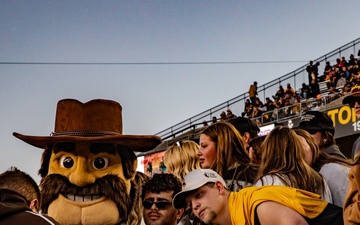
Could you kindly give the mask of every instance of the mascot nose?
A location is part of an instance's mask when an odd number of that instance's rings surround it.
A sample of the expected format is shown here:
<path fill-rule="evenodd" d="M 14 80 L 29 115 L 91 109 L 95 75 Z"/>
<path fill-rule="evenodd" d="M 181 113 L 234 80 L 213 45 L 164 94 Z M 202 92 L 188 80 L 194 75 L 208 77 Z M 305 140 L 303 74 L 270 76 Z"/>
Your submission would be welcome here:
<path fill-rule="evenodd" d="M 73 184 L 82 187 L 91 184 L 92 184 L 95 182 L 96 178 L 91 172 L 92 171 L 88 169 L 87 161 L 84 159 L 79 159 L 76 166 L 75 170 L 73 170 L 69 177 L 69 181 Z"/>

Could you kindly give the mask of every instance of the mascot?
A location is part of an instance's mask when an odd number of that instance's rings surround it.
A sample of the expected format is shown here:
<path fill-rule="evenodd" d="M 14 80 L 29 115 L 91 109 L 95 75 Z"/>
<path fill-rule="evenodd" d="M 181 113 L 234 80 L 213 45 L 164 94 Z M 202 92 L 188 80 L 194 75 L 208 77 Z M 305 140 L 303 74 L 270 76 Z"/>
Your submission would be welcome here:
<path fill-rule="evenodd" d="M 122 135 L 122 108 L 120 104 L 111 100 L 97 99 L 84 103 L 71 99 L 59 100 L 57 107 L 54 132 L 49 136 L 31 136 L 13 133 L 14 136 L 33 146 L 44 149 L 39 173 L 42 178 L 40 184 L 42 199 L 42 211 L 55 219 L 62 224 L 98 224 L 119 224 L 136 225 L 140 224 L 142 217 L 142 207 L 140 197 L 142 184 L 147 178 L 144 174 L 136 171 L 137 163 L 137 158 L 134 152 L 144 152 L 152 149 L 162 142 L 160 137 L 148 135 Z"/>

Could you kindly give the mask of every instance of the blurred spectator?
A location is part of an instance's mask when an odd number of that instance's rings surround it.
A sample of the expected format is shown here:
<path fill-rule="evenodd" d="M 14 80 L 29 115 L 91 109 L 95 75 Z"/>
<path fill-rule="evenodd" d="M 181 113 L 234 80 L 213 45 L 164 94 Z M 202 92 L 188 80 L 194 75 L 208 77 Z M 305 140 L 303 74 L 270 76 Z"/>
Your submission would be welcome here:
<path fill-rule="evenodd" d="M 347 67 L 348 66 L 348 62 L 346 60 L 344 56 L 341 57 L 341 62 L 342 62 L 344 67 Z"/>
<path fill-rule="evenodd" d="M 306 99 L 310 97 L 310 91 L 311 93 L 310 88 L 310 87 L 304 83 L 302 83 L 301 94 L 300 92 L 301 97 Z"/>
<path fill-rule="evenodd" d="M 329 60 L 328 62 L 327 60 L 324 70 L 324 74 L 322 78 L 320 79 L 321 81 L 326 80 L 326 78 L 327 76 L 329 80 L 329 74 L 332 72 L 333 68 L 330 64 Z"/>
<path fill-rule="evenodd" d="M 249 91 L 248 91 L 250 99 L 252 104 L 255 104 L 256 97 L 258 93 L 257 92 L 257 83 L 255 80 L 254 83 L 251 85 L 250 86 Z"/>
<path fill-rule="evenodd" d="M 353 54 L 351 54 L 349 58 L 348 65 L 353 66 L 355 63 L 355 59 Z"/>
<path fill-rule="evenodd" d="M 222 111 L 220 115 L 220 119 L 221 121 L 225 121 L 226 119 L 226 115 L 225 111 Z"/>
<path fill-rule="evenodd" d="M 319 95 L 320 93 L 320 88 L 318 82 L 314 81 L 316 80 L 311 80 L 310 88 L 311 92 L 311 97 L 312 97 L 316 98 L 318 94 Z"/>
<path fill-rule="evenodd" d="M 236 118 L 236 114 L 235 116 L 229 108 L 227 110 L 226 116 L 226 120 L 233 119 L 231 118 Z"/>
<path fill-rule="evenodd" d="M 203 123 L 202 123 L 204 127 L 207 127 L 208 125 L 207 121 L 203 121 Z"/>
<path fill-rule="evenodd" d="M 299 99 L 296 98 L 293 105 L 291 112 L 292 115 L 296 115 L 300 114 L 300 109 L 301 111 L 300 107 L 300 103 Z"/>
<path fill-rule="evenodd" d="M 217 118 L 218 117 L 214 116 L 212 118 L 212 123 L 216 123 L 217 122 Z"/>
<path fill-rule="evenodd" d="M 275 93 L 275 97 L 274 95 L 273 97 L 276 102 L 280 97 L 284 97 L 284 90 L 281 84 L 279 87 L 279 90 Z"/>
<path fill-rule="evenodd" d="M 336 61 L 335 68 L 336 66 L 339 70 L 343 69 L 341 68 L 344 67 L 344 65 L 340 58 L 337 58 Z"/>
<path fill-rule="evenodd" d="M 329 90 L 328 94 L 330 95 L 334 94 L 339 93 L 339 90 L 337 89 L 336 88 L 334 85 L 332 85 Z"/>
<path fill-rule="evenodd" d="M 306 70 L 308 74 L 308 81 L 310 85 L 311 83 L 311 81 L 313 78 L 312 79 L 314 71 L 313 61 L 309 61 L 309 64 L 306 68 Z"/>
<path fill-rule="evenodd" d="M 261 116 L 262 114 L 262 112 L 257 108 L 259 107 L 254 106 L 252 113 L 250 118 L 256 118 Z"/>
<path fill-rule="evenodd" d="M 294 96 L 295 91 L 294 90 L 291 86 L 291 84 L 289 83 L 287 83 L 287 87 L 284 92 L 285 95 L 288 94 L 292 96 Z"/>

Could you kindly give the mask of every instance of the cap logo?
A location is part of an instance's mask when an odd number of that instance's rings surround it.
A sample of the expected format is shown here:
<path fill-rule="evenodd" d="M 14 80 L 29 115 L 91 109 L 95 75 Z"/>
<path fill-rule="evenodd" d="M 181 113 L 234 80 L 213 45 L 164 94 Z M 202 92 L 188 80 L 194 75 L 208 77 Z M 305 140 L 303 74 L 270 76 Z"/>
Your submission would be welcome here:
<path fill-rule="evenodd" d="M 356 84 L 354 84 L 356 85 L 351 88 L 351 92 L 353 92 L 360 91 L 360 85 Z"/>
<path fill-rule="evenodd" d="M 315 115 L 312 115 L 309 114 L 302 116 L 300 120 L 301 122 L 304 121 L 310 121 L 314 119 L 315 117 Z"/>
<path fill-rule="evenodd" d="M 205 171 L 204 175 L 205 177 L 210 178 L 217 178 L 216 174 L 212 173 L 206 173 Z"/>

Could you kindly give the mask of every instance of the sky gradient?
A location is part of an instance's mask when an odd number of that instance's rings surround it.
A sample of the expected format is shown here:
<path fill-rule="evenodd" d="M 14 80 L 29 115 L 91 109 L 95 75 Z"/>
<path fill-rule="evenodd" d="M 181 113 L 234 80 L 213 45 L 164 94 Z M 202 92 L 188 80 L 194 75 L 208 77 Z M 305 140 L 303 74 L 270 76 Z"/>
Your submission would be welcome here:
<path fill-rule="evenodd" d="M 359 37 L 358 24 L 360 1 L 309 0 L 269 1 L 84 1 L 30 1 L 6 0 L 0 2 L 0 106 L 0 136 L 1 144 L 0 171 L 4 171 L 13 165 L 29 173 L 37 180 L 42 150 L 31 146 L 13 137 L 12 132 L 18 132 L 23 134 L 45 136 L 53 132 L 56 104 L 60 99 L 74 98 L 84 102 L 97 98 L 113 99 L 123 106 L 123 134 L 154 134 L 212 107 L 247 91 L 254 79 L 261 85 L 289 72 Z M 60 65 L 33 64 L 29 65 L 15 64 L 19 62 L 56 63 L 157 63 L 180 62 L 258 62 L 261 61 L 297 61 L 293 63 L 192 64 Z M 242 109 L 233 109 L 239 115 Z"/>

